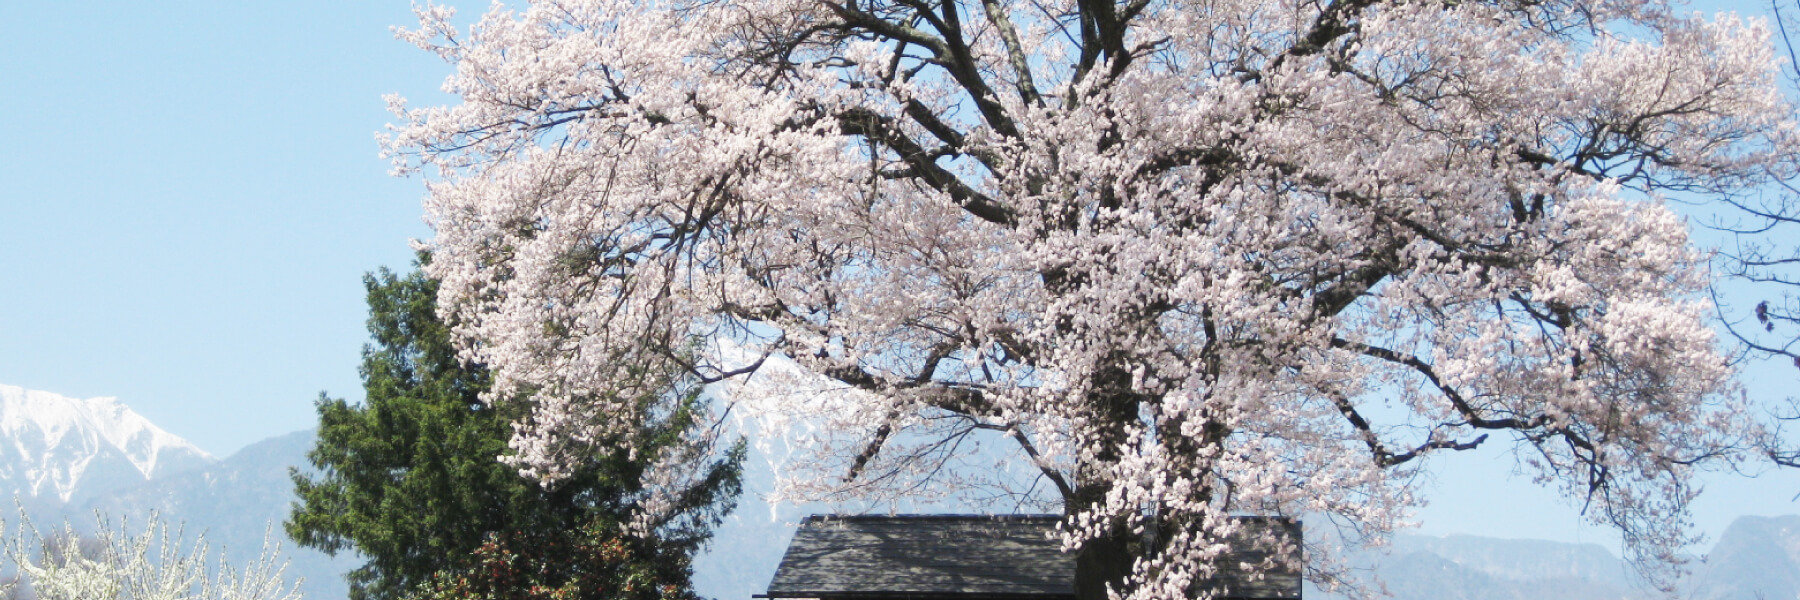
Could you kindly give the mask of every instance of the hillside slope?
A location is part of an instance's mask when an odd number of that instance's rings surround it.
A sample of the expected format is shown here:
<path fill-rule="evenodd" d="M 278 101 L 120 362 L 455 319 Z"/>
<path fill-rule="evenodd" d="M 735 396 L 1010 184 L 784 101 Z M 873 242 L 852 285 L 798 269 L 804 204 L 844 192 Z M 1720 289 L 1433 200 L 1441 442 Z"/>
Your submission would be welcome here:
<path fill-rule="evenodd" d="M 341 553 L 336 559 L 315 550 L 299 547 L 288 539 L 280 527 L 295 500 L 288 468 L 306 464 L 304 457 L 317 438 L 311 429 L 271 438 L 246 447 L 215 465 L 167 477 L 89 501 L 85 507 L 113 517 L 126 516 L 139 520 L 153 511 L 172 523 L 184 523 L 189 534 L 205 533 L 215 552 L 222 548 L 232 564 L 246 564 L 262 551 L 265 534 L 271 534 L 289 560 L 288 579 L 304 578 L 302 589 L 309 600 L 337 600 L 348 596 L 341 574 L 362 563 L 359 558 Z"/>

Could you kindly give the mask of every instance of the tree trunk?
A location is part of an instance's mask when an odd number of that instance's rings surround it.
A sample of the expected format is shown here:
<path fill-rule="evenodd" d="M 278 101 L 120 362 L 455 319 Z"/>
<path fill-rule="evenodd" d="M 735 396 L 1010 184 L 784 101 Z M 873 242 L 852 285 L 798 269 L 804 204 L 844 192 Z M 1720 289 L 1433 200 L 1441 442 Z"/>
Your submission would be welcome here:
<path fill-rule="evenodd" d="M 1112 526 L 1106 535 L 1087 541 L 1076 554 L 1076 567 L 1074 583 L 1076 600 L 1109 600 L 1108 587 L 1120 591 L 1142 545 L 1135 540 L 1123 518 L 1115 516 L 1112 520 Z M 1073 517 L 1103 504 L 1112 485 L 1110 481 L 1092 475 L 1098 469 L 1083 469 L 1077 475 L 1077 481 L 1073 496 L 1065 501 L 1066 516 Z"/>
<path fill-rule="evenodd" d="M 1138 418 L 1139 409 L 1145 398 L 1133 389 L 1131 372 L 1119 365 L 1130 364 L 1129 357 L 1119 356 L 1108 362 L 1115 366 L 1097 370 L 1092 377 L 1089 401 L 1095 412 L 1095 450 L 1088 459 L 1091 463 L 1077 466 L 1073 497 L 1065 499 L 1065 513 L 1071 517 L 1103 505 L 1113 485 L 1108 476 L 1108 467 L 1120 461 L 1120 454 L 1131 441 L 1126 426 Z M 1123 515 L 1110 515 L 1111 525 L 1107 534 L 1084 543 L 1076 557 L 1075 590 L 1077 600 L 1108 600 L 1108 587 L 1121 591 L 1136 557 L 1143 547 L 1135 540 Z"/>
<path fill-rule="evenodd" d="M 1076 557 L 1075 592 L 1076 600 L 1108 600 L 1108 585 L 1116 589 L 1120 589 L 1133 564 L 1132 545 L 1129 532 L 1116 528 L 1107 536 L 1092 540 L 1083 545 Z"/>

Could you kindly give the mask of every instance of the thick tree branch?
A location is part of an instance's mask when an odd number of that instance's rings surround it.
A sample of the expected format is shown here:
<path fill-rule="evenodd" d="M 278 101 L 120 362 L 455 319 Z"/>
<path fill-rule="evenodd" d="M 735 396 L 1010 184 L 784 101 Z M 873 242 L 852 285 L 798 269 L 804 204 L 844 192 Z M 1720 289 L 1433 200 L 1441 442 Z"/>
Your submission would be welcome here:
<path fill-rule="evenodd" d="M 987 222 L 1005 226 L 1014 226 L 1015 218 L 1011 211 L 994 200 L 969 186 L 954 174 L 935 163 L 935 153 L 926 151 L 913 140 L 900 132 L 892 118 L 862 109 L 854 109 L 838 115 L 840 130 L 847 135 L 862 136 L 894 149 L 911 168 L 910 174 L 934 189 L 949 195 L 952 200 L 971 214 Z"/>
<path fill-rule="evenodd" d="M 1017 81 L 1016 86 L 1021 99 L 1028 105 L 1039 104 L 1040 96 L 1034 82 L 1025 47 L 1019 38 L 1017 30 L 1010 20 L 1006 7 L 1002 6 L 999 0 L 981 0 L 987 17 L 997 30 L 1005 47 Z"/>

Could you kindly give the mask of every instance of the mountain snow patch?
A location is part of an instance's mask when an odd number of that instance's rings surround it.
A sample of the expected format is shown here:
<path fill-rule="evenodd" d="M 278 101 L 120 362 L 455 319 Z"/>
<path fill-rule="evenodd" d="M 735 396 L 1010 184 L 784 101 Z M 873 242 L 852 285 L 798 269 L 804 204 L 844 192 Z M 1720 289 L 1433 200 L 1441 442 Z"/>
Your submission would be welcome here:
<path fill-rule="evenodd" d="M 216 459 L 191 443 L 160 428 L 112 397 L 80 399 L 0 384 L 0 494 L 12 493 L 22 498 L 70 502 L 170 474 L 212 464 Z"/>

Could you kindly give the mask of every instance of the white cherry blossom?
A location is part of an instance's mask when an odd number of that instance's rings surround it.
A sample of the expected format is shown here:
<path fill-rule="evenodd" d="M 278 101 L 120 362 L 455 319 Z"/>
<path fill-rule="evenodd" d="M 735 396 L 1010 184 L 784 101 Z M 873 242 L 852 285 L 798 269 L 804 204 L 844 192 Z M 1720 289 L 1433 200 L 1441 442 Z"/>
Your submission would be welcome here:
<path fill-rule="evenodd" d="M 468 357 L 496 369 L 496 399 L 529 393 L 538 407 L 513 440 L 524 472 L 554 482 L 571 454 L 630 432 L 643 407 L 604 400 L 659 364 L 732 385 L 731 403 L 785 429 L 797 460 L 786 490 L 804 496 L 890 498 L 988 488 L 1060 504 L 1081 598 L 1189 598 L 1214 568 L 1237 514 L 1307 515 L 1378 541 L 1415 506 L 1414 476 L 1434 453 L 1512 443 L 1523 466 L 1623 531 L 1629 552 L 1663 582 L 1686 541 L 1694 469 L 1741 460 L 1759 425 L 1731 400 L 1730 370 L 1704 320 L 1705 256 L 1689 246 L 1684 223 L 1655 200 L 1668 191 L 1718 195 L 1759 185 L 1795 152 L 1795 105 L 1777 90 L 1778 64 L 1764 23 L 1684 13 L 1660 0 L 1511 0 L 1464 2 L 1259 0 L 548 0 L 494 9 L 465 32 L 442 6 L 420 9 L 421 27 L 401 35 L 455 65 L 446 87 L 461 103 L 424 109 L 389 100 L 402 122 L 382 140 L 399 171 L 427 176 L 433 274 Z M 1011 465 L 971 464 L 974 446 L 1011 444 Z"/>

